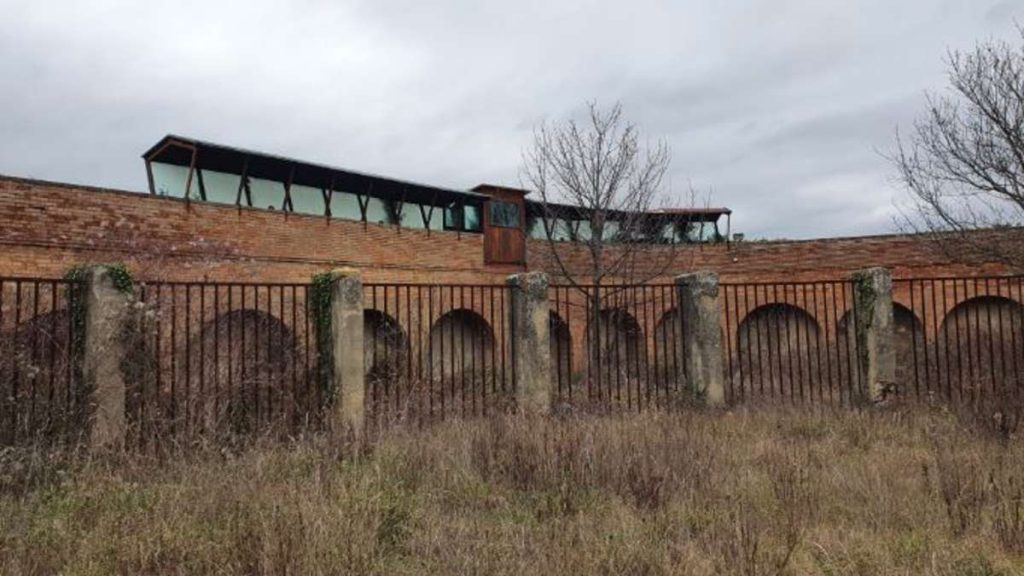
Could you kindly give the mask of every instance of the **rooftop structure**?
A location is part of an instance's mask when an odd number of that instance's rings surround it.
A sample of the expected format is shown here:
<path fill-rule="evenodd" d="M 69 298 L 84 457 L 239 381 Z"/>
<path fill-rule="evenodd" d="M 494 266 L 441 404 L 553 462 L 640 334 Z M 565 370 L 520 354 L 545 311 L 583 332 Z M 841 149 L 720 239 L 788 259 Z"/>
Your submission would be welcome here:
<path fill-rule="evenodd" d="M 527 190 L 483 184 L 468 192 L 395 179 L 168 134 L 144 153 L 150 194 L 199 201 L 424 229 L 485 234 L 486 261 L 497 263 L 521 263 L 525 257 L 525 238 L 583 241 L 590 240 L 590 213 L 582 207 L 526 200 Z M 725 208 L 653 210 L 638 221 L 643 224 L 626 231 L 619 223 L 627 221 L 626 214 L 608 213 L 604 234 L 606 241 L 665 243 L 716 242 L 728 238 L 728 219 L 731 211 Z M 724 235 L 717 225 L 723 215 L 728 218 Z M 638 222 L 634 215 L 627 220 Z"/>

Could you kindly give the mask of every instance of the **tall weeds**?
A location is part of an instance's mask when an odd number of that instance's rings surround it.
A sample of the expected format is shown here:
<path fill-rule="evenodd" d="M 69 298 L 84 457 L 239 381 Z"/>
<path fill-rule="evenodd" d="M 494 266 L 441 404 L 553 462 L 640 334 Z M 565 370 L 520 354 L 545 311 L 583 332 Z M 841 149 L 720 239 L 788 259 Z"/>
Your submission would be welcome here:
<path fill-rule="evenodd" d="M 424 573 L 535 574 L 1018 574 L 1024 572 L 1022 501 L 1024 450 L 1017 441 L 1005 442 L 952 415 L 920 409 L 881 413 L 818 413 L 777 407 L 727 413 L 689 412 L 606 417 L 531 418 L 516 416 L 449 422 L 424 429 L 394 428 L 383 433 L 369 450 L 317 436 L 286 443 L 269 439 L 225 448 L 214 443 L 154 454 L 90 455 L 25 449 L 0 453 L 0 574 L 216 573 L 221 574 L 420 574 Z"/>

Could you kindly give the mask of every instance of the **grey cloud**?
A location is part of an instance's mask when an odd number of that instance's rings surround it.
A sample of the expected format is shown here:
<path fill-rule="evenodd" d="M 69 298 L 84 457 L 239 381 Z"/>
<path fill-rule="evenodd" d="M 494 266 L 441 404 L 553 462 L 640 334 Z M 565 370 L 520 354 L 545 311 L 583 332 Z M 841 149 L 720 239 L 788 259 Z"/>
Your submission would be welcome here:
<path fill-rule="evenodd" d="M 711 202 L 735 208 L 734 228 L 756 236 L 797 237 L 891 231 L 892 202 L 901 192 L 891 185 L 889 165 L 875 150 L 891 144 L 894 126 L 909 124 L 922 106 L 921 92 L 944 88 L 942 58 L 947 47 L 965 47 L 987 37 L 1014 37 L 1012 19 L 1021 17 L 1022 0 L 978 4 L 973 0 L 825 3 L 814 0 L 766 0 L 727 4 L 716 0 L 608 2 L 591 1 L 488 3 L 466 0 L 418 1 L 184 2 L 38 2 L 6 0 L 0 34 L 0 173 L 143 190 L 145 179 L 139 153 L 164 134 L 172 132 L 456 188 L 487 181 L 517 185 L 520 156 L 537 122 L 577 113 L 585 100 L 620 101 L 649 137 L 666 139 L 674 151 L 670 190 L 680 194 L 691 183 L 715 194 Z"/>

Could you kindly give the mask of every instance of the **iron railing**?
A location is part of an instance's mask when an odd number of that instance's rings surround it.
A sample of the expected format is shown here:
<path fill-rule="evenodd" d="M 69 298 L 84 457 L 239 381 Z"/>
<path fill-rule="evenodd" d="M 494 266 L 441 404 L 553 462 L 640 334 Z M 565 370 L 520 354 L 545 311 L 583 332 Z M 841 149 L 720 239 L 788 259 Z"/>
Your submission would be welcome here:
<path fill-rule="evenodd" d="M 83 414 L 84 395 L 80 385 L 80 332 L 75 329 L 76 318 L 73 310 L 82 310 L 74 304 L 80 301 L 79 283 L 75 281 L 31 278 L 0 278 L 0 445 L 64 438 L 72 439 L 80 433 Z"/>
<path fill-rule="evenodd" d="M 132 329 L 126 331 L 126 407 L 133 439 L 143 443 L 163 436 L 218 431 L 296 431 L 320 425 L 331 393 L 325 380 L 311 285 L 149 282 L 137 285 Z M 436 419 L 489 414 L 513 403 L 515 383 L 511 288 L 505 285 L 368 283 L 364 285 L 364 351 L 368 406 L 377 421 Z M 853 282 L 846 281 L 720 284 L 728 402 L 762 399 L 847 405 L 863 397 L 865 384 L 859 370 Z M 552 389 L 558 403 L 636 411 L 669 404 L 682 397 L 689 370 L 680 344 L 686 332 L 673 284 L 596 286 L 553 285 L 550 290 Z M 1024 389 L 1024 277 L 954 277 L 894 281 L 896 392 L 917 397 L 940 397 L 955 403 L 1020 402 Z M 86 394 L 81 379 L 83 305 L 81 283 L 69 280 L 0 277 L 0 444 L 74 436 L 83 430 Z"/>
<path fill-rule="evenodd" d="M 368 283 L 364 285 L 364 345 L 368 403 L 374 418 L 380 421 L 397 419 L 419 421 L 455 416 L 476 416 L 503 409 L 512 401 L 515 380 L 513 356 L 510 287 L 503 285 L 448 284 L 444 285 Z"/>
<path fill-rule="evenodd" d="M 132 356 L 129 363 L 134 375 L 128 378 L 127 412 L 140 441 L 155 437 L 210 432 L 294 431 L 319 423 L 326 395 L 315 376 L 319 357 L 310 302 L 311 286 L 306 284 L 266 284 L 150 282 L 138 286 L 138 305 L 144 313 L 136 315 L 138 343 L 130 348 Z"/>
<path fill-rule="evenodd" d="M 733 403 L 756 399 L 816 403 L 851 403 L 856 401 L 863 390 L 857 363 L 853 293 L 853 283 L 849 281 L 821 281 L 817 282 L 743 283 L 722 283 L 723 336 L 726 343 L 727 400 Z"/>
<path fill-rule="evenodd" d="M 553 384 L 558 402 L 607 409 L 643 410 L 650 407 L 668 405 L 685 384 L 687 369 L 676 344 L 682 340 L 684 327 L 678 305 L 676 287 L 671 284 L 605 284 L 580 286 L 552 285 L 549 293 L 551 312 L 550 324 Z"/>
<path fill-rule="evenodd" d="M 1021 402 L 1024 391 L 1024 276 L 1008 277 L 953 277 L 894 281 L 894 317 L 896 337 L 897 385 L 902 394 L 919 397 L 938 397 L 962 404 Z"/>

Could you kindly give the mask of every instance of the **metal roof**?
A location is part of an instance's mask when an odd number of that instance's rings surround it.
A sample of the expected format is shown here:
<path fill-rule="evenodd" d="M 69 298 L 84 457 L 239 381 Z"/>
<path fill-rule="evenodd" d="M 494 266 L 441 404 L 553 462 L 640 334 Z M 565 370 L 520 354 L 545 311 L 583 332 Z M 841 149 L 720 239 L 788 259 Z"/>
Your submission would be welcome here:
<path fill-rule="evenodd" d="M 192 138 L 169 134 L 141 155 L 146 161 L 189 167 L 195 159 L 195 166 L 200 169 L 238 174 L 245 172 L 248 176 L 312 187 L 359 194 L 387 199 L 433 205 L 444 205 L 459 201 L 475 204 L 483 203 L 488 196 L 473 192 L 456 190 L 427 185 L 338 168 L 240 148 L 212 143 Z"/>
<path fill-rule="evenodd" d="M 673 208 L 656 210 L 646 213 L 647 218 L 653 221 L 661 220 L 667 222 L 675 222 L 681 219 L 693 222 L 701 221 L 713 222 L 723 215 L 731 215 L 732 211 L 727 208 Z M 547 203 L 547 211 L 543 202 L 527 200 L 526 207 L 528 214 L 534 216 L 542 216 L 549 213 L 555 217 L 574 219 L 589 213 L 589 209 L 568 204 L 554 203 Z M 613 220 L 621 212 L 617 211 L 608 211 L 609 217 Z"/>

